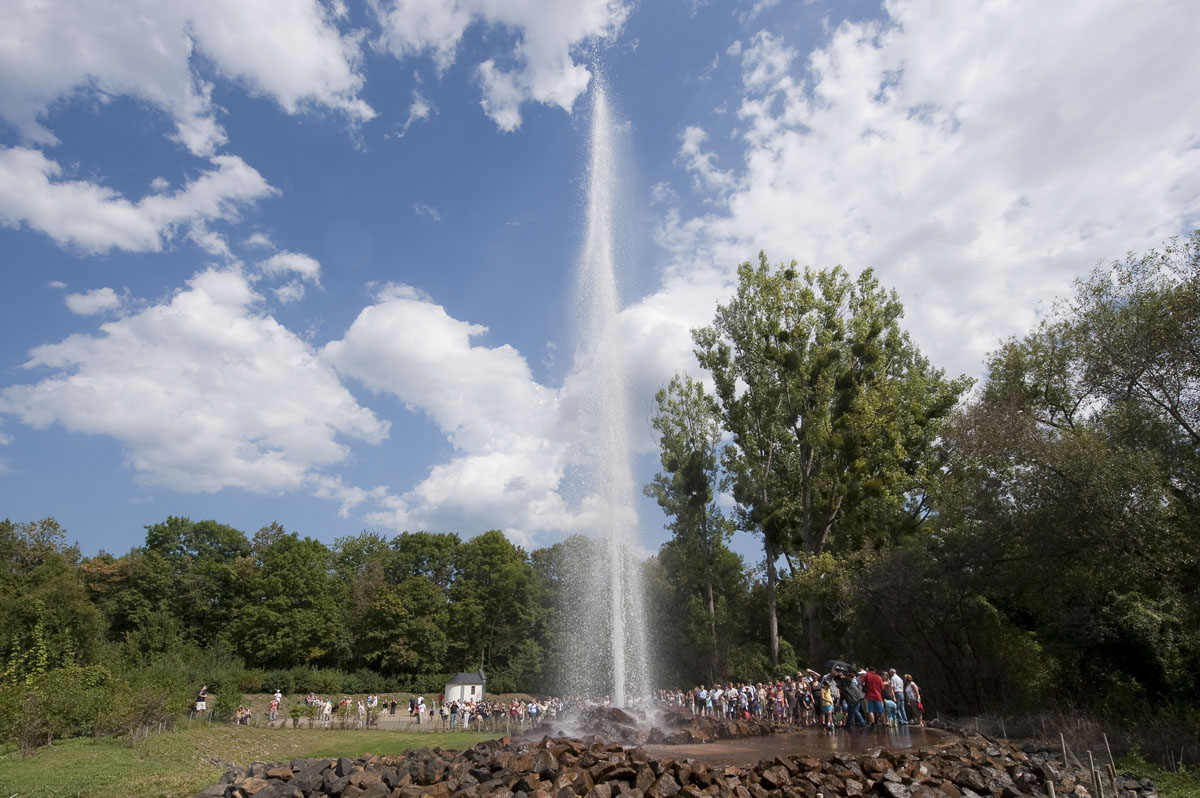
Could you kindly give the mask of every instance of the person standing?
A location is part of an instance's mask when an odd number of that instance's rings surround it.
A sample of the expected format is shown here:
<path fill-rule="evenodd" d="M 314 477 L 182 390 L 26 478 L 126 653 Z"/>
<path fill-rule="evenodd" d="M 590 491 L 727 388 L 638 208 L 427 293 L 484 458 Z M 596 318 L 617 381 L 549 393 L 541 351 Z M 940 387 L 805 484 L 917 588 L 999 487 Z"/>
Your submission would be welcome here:
<path fill-rule="evenodd" d="M 824 680 L 821 684 L 821 693 L 820 691 L 822 725 L 827 729 L 832 731 L 834 727 L 834 713 L 833 696 L 831 682 Z"/>
<path fill-rule="evenodd" d="M 861 706 L 863 699 L 863 689 L 854 676 L 850 675 L 840 680 L 834 677 L 841 690 L 841 695 L 845 702 L 845 720 L 844 724 L 847 728 L 854 724 L 864 728 L 868 723 L 864 720 L 861 710 Z"/>
<path fill-rule="evenodd" d="M 877 672 L 875 667 L 869 665 L 864 679 L 863 690 L 867 701 L 868 723 L 873 726 L 886 726 L 886 713 L 883 701 L 883 684 L 882 679 Z"/>
<path fill-rule="evenodd" d="M 923 718 L 924 712 L 921 691 L 911 674 L 904 674 L 905 688 L 904 692 L 907 711 L 910 722 L 922 727 L 924 726 Z"/>
<path fill-rule="evenodd" d="M 896 703 L 897 711 L 897 718 L 900 725 L 908 725 L 908 717 L 906 712 L 905 685 L 903 678 L 897 672 L 895 668 L 891 668 L 889 672 L 889 678 L 893 692 L 893 697 Z"/>

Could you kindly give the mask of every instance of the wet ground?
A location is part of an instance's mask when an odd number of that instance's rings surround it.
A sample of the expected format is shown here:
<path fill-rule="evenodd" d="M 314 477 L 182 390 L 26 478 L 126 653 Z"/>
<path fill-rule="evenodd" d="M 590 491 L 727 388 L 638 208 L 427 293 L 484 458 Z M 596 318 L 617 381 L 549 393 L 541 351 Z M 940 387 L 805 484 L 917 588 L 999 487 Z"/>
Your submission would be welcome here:
<path fill-rule="evenodd" d="M 860 753 L 876 748 L 895 750 L 930 748 L 950 743 L 959 738 L 949 733 L 930 728 L 910 727 L 899 727 L 887 730 L 841 729 L 832 732 L 815 729 L 801 729 L 793 733 L 719 740 L 709 743 L 685 745 L 649 745 L 644 747 L 652 758 L 693 758 L 716 766 L 733 765 L 750 765 L 782 755 L 810 755 L 818 757 L 837 752 Z"/>

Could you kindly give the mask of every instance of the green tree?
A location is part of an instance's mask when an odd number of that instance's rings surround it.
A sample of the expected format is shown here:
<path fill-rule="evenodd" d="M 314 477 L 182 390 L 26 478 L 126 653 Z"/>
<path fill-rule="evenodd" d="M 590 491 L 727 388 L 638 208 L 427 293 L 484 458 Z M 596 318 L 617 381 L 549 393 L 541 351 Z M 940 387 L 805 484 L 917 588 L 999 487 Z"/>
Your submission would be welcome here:
<path fill-rule="evenodd" d="M 699 588 L 707 605 L 708 647 L 707 681 L 712 682 L 718 672 L 724 672 L 717 629 L 717 598 L 714 583 L 715 562 L 731 532 L 730 526 L 716 503 L 719 478 L 718 457 L 722 434 L 719 406 L 699 381 L 676 375 L 666 389 L 660 389 L 656 395 L 657 412 L 652 424 L 660 434 L 660 461 L 662 469 L 645 488 L 646 495 L 653 497 L 671 520 L 668 526 L 673 535 L 674 571 L 684 582 Z"/>
<path fill-rule="evenodd" d="M 239 605 L 229 624 L 228 636 L 234 647 L 249 663 L 262 667 L 281 668 L 307 664 L 322 665 L 338 664 L 349 655 L 350 638 L 332 574 L 331 552 L 321 542 L 291 533 L 280 536 L 259 552 L 257 566 L 247 585 L 245 601 Z"/>
<path fill-rule="evenodd" d="M 491 530 L 462 543 L 457 549 L 454 565 L 456 575 L 448 596 L 452 607 L 450 651 L 453 663 L 465 670 L 480 667 L 505 669 L 513 652 L 532 636 L 537 618 L 537 606 L 532 568 L 525 552 L 513 544 L 499 530 Z"/>
<path fill-rule="evenodd" d="M 395 555 L 389 566 L 389 576 L 395 583 L 414 576 L 426 577 L 441 590 L 448 590 L 455 577 L 455 557 L 462 540 L 454 533 L 405 532 L 393 538 L 390 545 Z"/>
<path fill-rule="evenodd" d="M 581 598 L 584 587 L 594 576 L 594 564 L 600 556 L 598 542 L 577 533 L 548 547 L 531 551 L 530 558 L 540 619 L 538 638 L 543 648 L 542 665 L 537 683 L 545 690 L 562 694 L 577 694 L 591 686 L 574 681 L 580 675 L 575 663 L 581 660 L 603 660 L 597 648 L 599 636 L 590 634 L 587 608 Z M 647 595 L 647 604 L 653 608 L 657 604 Z"/>
<path fill-rule="evenodd" d="M 147 526 L 146 550 L 161 557 L 175 585 L 173 596 L 173 610 L 190 637 L 201 644 L 213 643 L 226 630 L 254 570 L 250 544 L 242 532 L 213 520 L 193 522 L 189 518 L 170 516 L 165 522 Z"/>
<path fill-rule="evenodd" d="M 52 518 L 30 523 L 0 522 L 0 627 L 1 683 L 21 681 L 60 667 L 95 662 L 106 630 L 103 616 L 90 600 L 78 570 L 79 554 L 77 547 L 66 544 L 66 534 Z"/>
<path fill-rule="evenodd" d="M 135 549 L 119 559 L 103 553 L 80 564 L 80 573 L 92 602 L 108 618 L 108 636 L 111 641 L 119 644 L 129 656 L 139 658 L 175 649 L 191 638 L 186 631 L 183 619 L 178 615 L 177 594 L 178 588 L 168 560 L 157 552 L 144 549 Z"/>
<path fill-rule="evenodd" d="M 1200 610 L 1195 599 L 1200 582 L 1200 561 L 1195 552 L 1197 478 L 1200 444 L 1194 433 L 1200 414 L 1200 237 L 1099 269 L 1078 284 L 1073 298 L 1057 305 L 1053 316 L 1025 337 L 1009 341 L 988 359 L 989 377 L 979 401 L 961 412 L 946 439 L 950 462 L 938 499 L 938 537 L 962 559 L 961 578 L 1008 622 L 1031 636 L 1051 663 L 1060 693 L 1122 715 L 1163 697 L 1187 695 L 1197 682 L 1191 663 L 1200 655 Z"/>
<path fill-rule="evenodd" d="M 713 326 L 694 331 L 697 358 L 713 377 L 724 425 L 734 438 L 724 457 L 743 526 L 764 536 L 771 664 L 779 664 L 776 559 L 796 548 L 810 556 L 823 553 L 839 521 L 868 498 L 902 506 L 921 485 L 930 463 L 941 424 L 969 383 L 965 379 L 947 380 L 926 361 L 898 323 L 904 312 L 895 293 L 883 290 L 869 268 L 853 280 L 844 269 L 798 271 L 795 263 L 773 270 L 763 254 L 757 266 L 741 264 L 737 293 L 729 303 L 718 308 Z M 809 659 L 822 657 L 821 606 L 815 601 L 807 609 Z"/>
<path fill-rule="evenodd" d="M 446 671 L 447 632 L 449 613 L 445 591 L 432 577 L 437 574 L 452 573 L 451 559 L 458 542 L 455 536 L 402 535 L 390 542 L 377 533 L 363 532 L 356 536 L 337 539 L 335 543 L 335 561 L 353 640 L 352 664 L 357 667 L 369 667 L 387 675 L 402 675 L 412 678 Z"/>

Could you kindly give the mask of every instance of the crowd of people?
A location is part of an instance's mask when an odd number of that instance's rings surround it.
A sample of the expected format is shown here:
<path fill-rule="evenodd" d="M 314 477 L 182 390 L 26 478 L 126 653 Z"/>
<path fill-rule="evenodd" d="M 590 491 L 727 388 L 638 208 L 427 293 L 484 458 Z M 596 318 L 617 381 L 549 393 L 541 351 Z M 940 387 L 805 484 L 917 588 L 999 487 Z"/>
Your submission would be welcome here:
<path fill-rule="evenodd" d="M 458 729 L 467 730 L 472 727 L 482 731 L 498 730 L 503 726 L 520 728 L 528 725 L 532 727 L 554 721 L 565 704 L 560 698 L 513 700 L 507 703 L 482 701 L 463 701 L 453 700 L 438 704 L 437 713 L 442 728 L 450 730 Z"/>
<path fill-rule="evenodd" d="M 921 689 L 911 674 L 899 674 L 895 668 L 857 667 L 838 661 L 827 663 L 827 674 L 808 669 L 778 681 L 765 683 L 727 682 L 709 687 L 703 684 L 688 690 L 658 690 L 650 698 L 650 702 L 684 707 L 698 716 L 732 720 L 755 718 L 782 724 L 830 729 L 852 727 L 924 726 L 924 707 Z M 442 693 L 428 703 L 423 695 L 408 696 L 408 723 L 440 729 L 494 731 L 552 723 L 570 702 L 559 697 L 512 699 L 508 702 L 444 699 Z M 369 694 L 365 699 L 346 696 L 337 701 L 310 693 L 304 699 L 306 714 L 327 727 L 336 719 L 359 726 L 377 725 L 382 715 L 393 718 L 406 710 L 395 698 Z M 274 723 L 279 717 L 283 696 L 277 689 L 268 704 L 268 723 Z M 248 723 L 252 711 L 240 706 L 236 716 L 237 723 Z M 208 691 L 203 687 L 197 697 L 197 711 L 202 709 Z"/>
<path fill-rule="evenodd" d="M 336 703 L 333 699 L 318 696 L 310 692 L 304 699 L 305 706 L 315 708 L 315 716 L 327 728 L 336 716 L 361 728 L 376 722 L 380 711 L 380 697 L 375 694 L 370 694 L 364 699 L 345 696 Z M 269 722 L 275 722 L 282 699 L 282 693 L 277 690 L 273 696 L 269 706 Z M 393 713 L 395 703 L 392 701 Z"/>
<path fill-rule="evenodd" d="M 687 691 L 659 691 L 655 700 L 688 708 L 698 716 L 731 719 L 755 718 L 807 727 L 835 728 L 852 726 L 881 728 L 893 726 L 924 726 L 924 705 L 920 687 L 910 674 L 900 675 L 895 668 L 884 669 L 871 666 L 860 669 L 838 662 L 824 675 L 809 669 L 775 682 L 750 684 L 730 682 L 709 687 L 702 685 Z"/>
<path fill-rule="evenodd" d="M 464 700 L 452 699 L 448 701 L 441 694 L 427 703 L 424 695 L 412 695 L 408 697 L 407 715 L 409 723 L 447 730 L 472 730 L 491 731 L 514 727 L 536 726 L 557 716 L 565 702 L 557 698 L 531 699 L 514 699 L 508 702 Z M 345 696 L 339 702 L 310 693 L 304 699 L 305 707 L 316 707 L 316 717 L 326 728 L 337 718 L 347 720 L 359 726 L 377 725 L 381 717 L 404 719 L 405 707 L 394 697 L 381 697 L 372 693 L 364 699 Z M 277 690 L 269 703 L 268 722 L 276 722 L 283 696 Z"/>

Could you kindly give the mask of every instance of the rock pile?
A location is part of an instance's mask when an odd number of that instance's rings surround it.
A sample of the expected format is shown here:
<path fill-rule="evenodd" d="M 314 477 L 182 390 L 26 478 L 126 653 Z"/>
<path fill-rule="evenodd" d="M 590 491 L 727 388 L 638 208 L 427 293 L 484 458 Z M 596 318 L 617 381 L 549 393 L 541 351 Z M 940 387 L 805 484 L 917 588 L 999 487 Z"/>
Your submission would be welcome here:
<path fill-rule="evenodd" d="M 511 743 L 506 739 L 482 743 L 462 753 L 425 748 L 402 756 L 301 760 L 282 765 L 252 764 L 248 769 L 228 771 L 220 783 L 200 792 L 198 798 L 479 798 L 722 798 L 813 798 L 817 795 L 898 798 L 1012 798 L 1024 795 L 1092 798 L 1092 788 L 1080 773 L 1069 771 L 1050 757 L 975 737 L 933 750 L 890 752 L 877 749 L 859 755 L 837 754 L 825 757 L 781 756 L 752 767 L 716 767 L 691 759 L 651 759 L 645 751 L 597 739 L 546 738 L 534 744 Z M 1116 798 L 1157 798 L 1151 785 L 1126 775 L 1118 778 Z"/>

